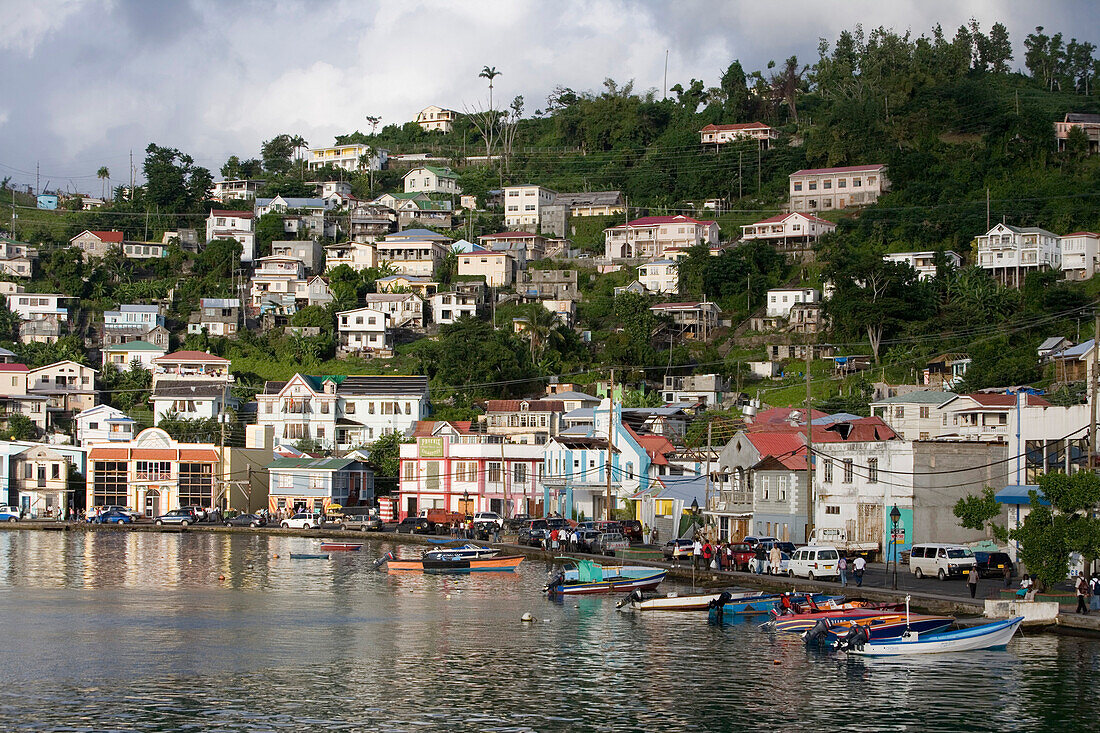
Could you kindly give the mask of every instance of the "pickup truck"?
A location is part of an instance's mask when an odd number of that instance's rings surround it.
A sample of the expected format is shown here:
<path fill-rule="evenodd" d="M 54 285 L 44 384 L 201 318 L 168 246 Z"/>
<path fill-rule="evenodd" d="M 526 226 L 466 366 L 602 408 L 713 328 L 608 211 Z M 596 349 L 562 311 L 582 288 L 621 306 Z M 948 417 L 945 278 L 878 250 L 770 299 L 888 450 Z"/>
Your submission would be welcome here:
<path fill-rule="evenodd" d="M 464 523 L 467 519 L 466 515 L 460 512 L 451 512 L 441 509 L 421 509 L 417 516 L 433 522 L 442 532 L 454 522 Z"/>
<path fill-rule="evenodd" d="M 812 531 L 807 543 L 812 546 L 816 545 L 833 546 L 843 555 L 849 557 L 861 555 L 868 559 L 879 553 L 880 545 L 876 542 L 859 542 L 849 541 L 845 529 L 839 528 L 818 527 Z"/>

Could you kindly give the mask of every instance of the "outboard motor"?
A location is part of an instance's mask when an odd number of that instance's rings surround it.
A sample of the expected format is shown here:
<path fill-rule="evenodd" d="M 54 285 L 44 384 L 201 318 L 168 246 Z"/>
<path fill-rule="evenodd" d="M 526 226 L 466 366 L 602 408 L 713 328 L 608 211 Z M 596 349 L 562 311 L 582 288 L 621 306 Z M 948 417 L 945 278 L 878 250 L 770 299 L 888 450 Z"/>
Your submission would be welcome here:
<path fill-rule="evenodd" d="M 374 569 L 380 569 L 381 565 L 388 561 L 394 558 L 392 551 L 389 551 L 376 560 L 374 564 Z"/>
<path fill-rule="evenodd" d="M 812 628 L 805 633 L 804 640 L 807 645 L 818 644 L 825 642 L 829 634 L 829 625 L 827 620 L 823 618 L 818 620 Z"/>
<path fill-rule="evenodd" d="M 732 600 L 732 595 L 727 591 L 723 591 L 718 597 L 708 602 L 708 609 L 715 609 L 719 618 L 722 618 L 724 611 L 724 606 Z"/>
<path fill-rule="evenodd" d="M 551 576 L 543 590 L 547 592 L 552 592 L 563 587 L 565 582 L 565 575 L 564 571 L 559 571 L 558 573 Z"/>
<path fill-rule="evenodd" d="M 853 649 L 862 650 L 864 646 L 869 640 L 869 633 L 866 627 L 854 623 L 846 635 L 839 640 L 837 644 L 837 649 L 846 651 Z"/>
<path fill-rule="evenodd" d="M 641 589 L 634 589 L 625 597 L 619 600 L 616 604 L 616 608 L 620 608 L 631 603 L 641 603 L 644 599 Z"/>

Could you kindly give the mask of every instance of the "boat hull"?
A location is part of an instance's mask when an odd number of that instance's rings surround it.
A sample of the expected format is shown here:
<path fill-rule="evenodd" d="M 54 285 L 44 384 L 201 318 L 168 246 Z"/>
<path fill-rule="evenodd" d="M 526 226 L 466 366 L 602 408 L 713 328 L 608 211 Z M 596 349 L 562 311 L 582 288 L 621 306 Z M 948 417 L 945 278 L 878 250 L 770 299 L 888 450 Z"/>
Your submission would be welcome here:
<path fill-rule="evenodd" d="M 362 548 L 362 543 L 338 543 L 322 542 L 320 545 L 321 550 L 326 551 L 360 551 Z"/>
<path fill-rule="evenodd" d="M 653 590 L 662 582 L 667 574 L 667 570 L 657 570 L 644 576 L 637 577 L 629 576 L 609 576 L 597 581 L 585 582 L 570 580 L 550 586 L 546 591 L 551 595 L 578 595 L 603 594 L 621 592 L 629 592 L 635 590 Z"/>
<path fill-rule="evenodd" d="M 770 594 L 742 600 L 734 600 L 724 605 L 721 612 L 723 618 L 745 615 L 754 615 L 767 614 L 779 609 L 781 605 L 781 596 L 776 594 Z M 811 596 L 816 604 L 838 600 L 842 597 L 832 596 L 826 596 L 822 594 L 815 594 Z M 796 595 L 790 600 L 800 603 L 805 603 L 806 595 Z M 718 619 L 718 609 L 711 609 L 711 619 Z"/>
<path fill-rule="evenodd" d="M 401 572 L 459 573 L 496 571 L 514 571 L 525 558 L 521 556 L 495 556 L 497 557 L 447 560 L 434 560 L 425 558 L 413 559 L 388 559 L 382 564 L 388 572 Z"/>
<path fill-rule="evenodd" d="M 1023 621 L 1023 616 L 965 629 L 875 641 L 863 645 L 862 649 L 858 648 L 849 650 L 849 654 L 865 656 L 894 656 L 996 649 L 1004 648 L 1012 638 Z"/>
<path fill-rule="evenodd" d="M 954 623 L 954 618 L 938 616 L 911 616 L 907 623 L 904 616 L 893 615 L 884 617 L 875 617 L 839 620 L 833 624 L 830 633 L 839 636 L 844 634 L 855 624 L 866 628 L 872 641 L 898 638 L 904 634 L 907 629 L 922 634 L 929 634 L 944 631 Z"/>
<path fill-rule="evenodd" d="M 296 553 L 290 553 L 290 559 L 330 559 L 330 554 L 318 554 Z"/>
<path fill-rule="evenodd" d="M 495 557 L 499 555 L 499 550 L 489 547 L 468 544 L 461 547 L 431 550 L 424 553 L 424 559 L 429 560 L 465 560 L 479 558 Z"/>

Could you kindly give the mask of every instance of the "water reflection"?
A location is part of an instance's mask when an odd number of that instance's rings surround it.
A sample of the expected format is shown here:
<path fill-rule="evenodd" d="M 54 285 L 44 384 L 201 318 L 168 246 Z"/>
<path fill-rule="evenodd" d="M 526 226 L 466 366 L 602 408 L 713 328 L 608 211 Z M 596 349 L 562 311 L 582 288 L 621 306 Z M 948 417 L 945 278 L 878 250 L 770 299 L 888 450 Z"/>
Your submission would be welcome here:
<path fill-rule="evenodd" d="M 0 729 L 146 730 L 205 729 L 258 730 L 464 729 L 553 731 L 643 729 L 659 731 L 805 729 L 1020 730 L 1089 725 L 1100 657 L 1094 642 L 1044 635 L 1015 640 L 1008 651 L 895 660 L 850 659 L 806 650 L 797 637 L 763 632 L 753 619 L 710 625 L 700 615 L 623 613 L 614 609 L 615 598 L 570 598 L 554 604 L 540 594 L 548 567 L 525 561 L 517 574 L 389 575 L 372 570 L 373 560 L 386 550 L 411 551 L 373 540 L 359 553 L 336 553 L 331 560 L 290 560 L 290 552 L 317 552 L 316 539 L 241 534 L 93 532 L 87 533 L 0 532 L 0 620 L 10 643 L 0 646 L 0 665 L 9 684 L 0 687 Z M 526 610 L 539 619 L 530 625 L 518 621 Z"/>

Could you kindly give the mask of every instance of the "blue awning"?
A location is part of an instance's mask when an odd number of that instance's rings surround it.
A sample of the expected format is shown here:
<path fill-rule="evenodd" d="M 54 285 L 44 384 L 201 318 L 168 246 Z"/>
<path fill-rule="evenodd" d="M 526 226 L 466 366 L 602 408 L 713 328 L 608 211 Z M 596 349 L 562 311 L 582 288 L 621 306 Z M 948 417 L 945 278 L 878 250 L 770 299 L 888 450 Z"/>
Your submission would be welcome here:
<path fill-rule="evenodd" d="M 1040 504 L 1046 506 L 1050 506 L 1050 502 L 1045 497 L 1041 489 L 1036 485 L 1010 485 L 999 491 L 995 495 L 996 500 L 1002 504 L 1019 505 L 1026 505 L 1030 504 L 1030 499 L 1029 492 L 1033 490 L 1037 492 Z"/>

